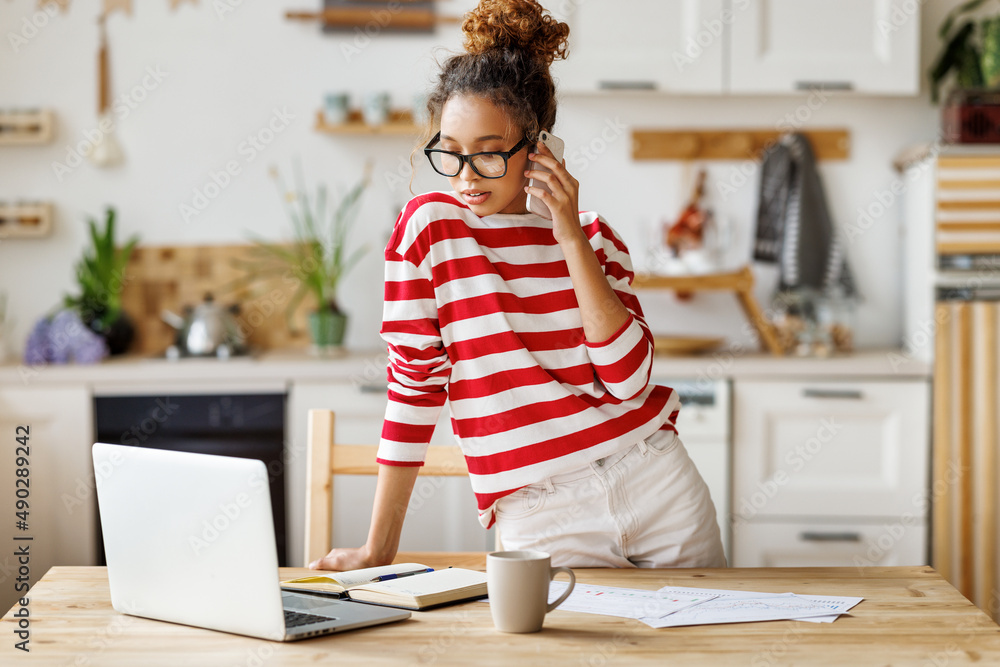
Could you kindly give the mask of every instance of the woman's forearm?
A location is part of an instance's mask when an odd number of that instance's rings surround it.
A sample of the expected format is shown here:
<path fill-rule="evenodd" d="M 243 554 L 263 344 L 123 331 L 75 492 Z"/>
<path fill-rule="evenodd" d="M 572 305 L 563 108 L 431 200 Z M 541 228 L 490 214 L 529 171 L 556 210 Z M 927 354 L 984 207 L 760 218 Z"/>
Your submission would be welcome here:
<path fill-rule="evenodd" d="M 366 544 L 369 553 L 378 564 L 390 564 L 396 554 L 409 501 L 420 467 L 383 465 L 379 469 L 370 530 Z"/>
<path fill-rule="evenodd" d="M 599 343 L 607 340 L 623 326 L 629 317 L 629 312 L 612 289 L 592 248 L 581 230 L 579 237 L 561 243 L 582 317 L 584 336 L 589 343 Z"/>

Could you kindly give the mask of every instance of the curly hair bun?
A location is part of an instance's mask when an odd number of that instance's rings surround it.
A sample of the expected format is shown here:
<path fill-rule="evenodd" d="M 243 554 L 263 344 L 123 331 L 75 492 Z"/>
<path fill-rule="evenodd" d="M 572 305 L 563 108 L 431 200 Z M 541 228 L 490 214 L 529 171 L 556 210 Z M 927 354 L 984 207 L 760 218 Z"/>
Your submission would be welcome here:
<path fill-rule="evenodd" d="M 555 19 L 535 0 L 482 0 L 475 9 L 466 14 L 462 29 L 465 34 L 464 50 L 474 55 L 496 48 L 520 49 L 548 65 L 558 58 L 565 58 L 567 54 L 568 25 Z"/>

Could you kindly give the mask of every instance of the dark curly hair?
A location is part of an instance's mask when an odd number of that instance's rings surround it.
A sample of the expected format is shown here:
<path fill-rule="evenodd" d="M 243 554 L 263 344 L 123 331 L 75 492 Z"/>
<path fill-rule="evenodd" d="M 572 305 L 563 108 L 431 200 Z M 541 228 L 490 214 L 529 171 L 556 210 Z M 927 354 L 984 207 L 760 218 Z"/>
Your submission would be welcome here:
<path fill-rule="evenodd" d="M 436 84 L 427 100 L 428 124 L 414 153 L 427 142 L 439 127 L 443 106 L 454 95 L 471 95 L 487 99 L 506 112 L 510 122 L 520 127 L 532 141 L 541 130 L 552 131 L 556 117 L 555 87 L 548 68 L 556 58 L 566 58 L 569 26 L 556 20 L 535 0 L 481 0 L 478 6 L 466 15 L 462 26 L 465 52 L 449 58 L 443 65 Z"/>

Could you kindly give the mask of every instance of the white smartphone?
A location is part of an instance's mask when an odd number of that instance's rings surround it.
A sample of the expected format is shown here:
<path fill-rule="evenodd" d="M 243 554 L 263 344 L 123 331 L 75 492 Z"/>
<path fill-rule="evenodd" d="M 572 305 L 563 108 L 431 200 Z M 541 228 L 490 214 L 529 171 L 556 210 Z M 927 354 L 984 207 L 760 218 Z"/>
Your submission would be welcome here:
<path fill-rule="evenodd" d="M 564 142 L 559 138 L 545 131 L 540 131 L 539 140 L 547 146 L 557 161 L 562 162 L 564 151 Z M 534 197 L 529 193 L 527 199 L 526 206 L 529 211 L 547 219 L 552 219 L 551 213 L 546 205 L 541 199 Z M 542 181 L 531 178 L 529 182 L 529 187 L 538 187 L 550 192 L 549 186 Z M 531 162 L 528 169 L 547 172 L 551 171 L 539 163 Z M 538 152 L 534 150 L 530 152 Z"/>

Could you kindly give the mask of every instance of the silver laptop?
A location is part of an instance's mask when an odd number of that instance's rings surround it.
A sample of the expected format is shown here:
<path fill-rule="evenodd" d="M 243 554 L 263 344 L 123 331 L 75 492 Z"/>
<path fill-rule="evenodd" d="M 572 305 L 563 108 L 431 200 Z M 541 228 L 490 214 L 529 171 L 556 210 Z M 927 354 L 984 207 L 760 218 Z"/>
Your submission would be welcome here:
<path fill-rule="evenodd" d="M 408 611 L 281 591 L 266 465 L 257 460 L 96 443 L 92 449 L 112 604 L 121 613 L 279 641 L 289 641 L 410 618 Z"/>

